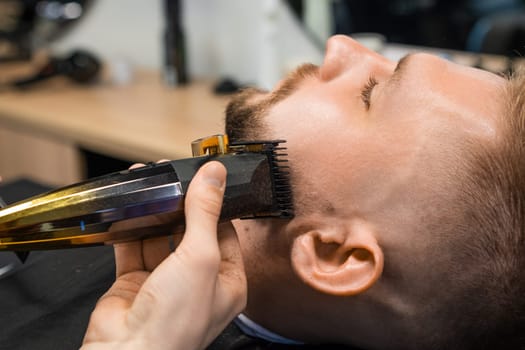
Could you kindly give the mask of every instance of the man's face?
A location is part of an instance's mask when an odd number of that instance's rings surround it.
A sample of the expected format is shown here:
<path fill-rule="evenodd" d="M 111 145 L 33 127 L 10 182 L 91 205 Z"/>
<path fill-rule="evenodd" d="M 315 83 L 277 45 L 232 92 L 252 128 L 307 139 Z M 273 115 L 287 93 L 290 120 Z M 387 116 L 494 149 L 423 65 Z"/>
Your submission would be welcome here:
<path fill-rule="evenodd" d="M 297 216 L 290 222 L 289 229 L 319 225 L 332 218 L 343 218 L 349 222 L 353 220 L 364 220 L 374 226 L 381 236 L 380 240 L 390 246 L 416 244 L 421 223 L 442 209 L 436 198 L 451 194 L 458 189 L 454 179 L 467 152 L 478 146 L 489 147 L 498 141 L 498 117 L 502 112 L 502 93 L 506 80 L 491 73 L 463 66 L 426 54 L 416 54 L 405 57 L 398 64 L 366 49 L 348 37 L 336 36 L 329 40 L 323 64 L 300 82 L 291 94 L 265 111 L 260 130 L 249 130 L 249 135 L 264 139 L 286 139 Z M 244 250 L 255 246 L 260 249 L 265 236 L 250 231 L 251 221 L 236 223 Z M 269 97 L 271 93 L 253 95 L 246 103 L 259 103 Z M 276 89 L 287 83 L 285 79 Z M 243 237 L 245 231 L 249 237 Z"/>

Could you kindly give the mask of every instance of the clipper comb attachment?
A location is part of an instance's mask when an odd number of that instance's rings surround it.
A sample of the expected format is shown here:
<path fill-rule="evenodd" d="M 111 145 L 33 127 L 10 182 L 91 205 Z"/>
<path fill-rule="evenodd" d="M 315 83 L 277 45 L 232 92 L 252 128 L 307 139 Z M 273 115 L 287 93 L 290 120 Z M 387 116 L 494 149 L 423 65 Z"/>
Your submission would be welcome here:
<path fill-rule="evenodd" d="M 277 217 L 284 218 L 293 218 L 293 209 L 292 192 L 289 179 L 289 169 L 286 150 L 281 144 L 287 142 L 284 140 L 264 140 L 229 142 L 228 136 L 219 134 L 199 139 L 192 142 L 192 151 L 194 157 L 206 155 L 234 154 L 253 153 L 259 153 L 267 155 L 270 168 L 274 206 L 275 211 L 280 214 L 255 214 L 243 219 L 252 218 Z"/>
<path fill-rule="evenodd" d="M 284 141 L 278 141 L 269 156 L 272 169 L 276 202 L 281 211 L 280 218 L 292 218 L 294 215 L 293 211 L 292 192 L 290 182 L 290 176 L 287 156 L 286 147 L 279 147 L 279 143 Z"/>
<path fill-rule="evenodd" d="M 230 150 L 238 153 L 245 152 L 260 152 L 266 154 L 271 168 L 271 176 L 275 207 L 279 211 L 279 215 L 254 215 L 255 218 L 270 217 L 277 217 L 288 219 L 294 216 L 293 211 L 292 194 L 289 176 L 289 169 L 286 150 L 281 144 L 287 142 L 284 140 L 267 140 L 263 141 L 238 142 L 230 144 Z"/>

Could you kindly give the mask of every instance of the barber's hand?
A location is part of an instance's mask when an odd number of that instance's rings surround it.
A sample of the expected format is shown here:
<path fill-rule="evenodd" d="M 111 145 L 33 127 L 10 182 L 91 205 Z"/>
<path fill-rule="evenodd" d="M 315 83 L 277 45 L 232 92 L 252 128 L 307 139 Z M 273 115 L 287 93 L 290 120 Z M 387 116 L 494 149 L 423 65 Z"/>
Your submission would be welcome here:
<path fill-rule="evenodd" d="M 186 231 L 181 242 L 173 253 L 169 254 L 169 246 L 167 240 L 157 240 L 122 244 L 115 247 L 117 271 L 117 280 L 111 288 L 99 301 L 93 313 L 84 339 L 83 350 L 102 349 L 201 349 L 207 346 L 245 306 L 247 295 L 246 280 L 236 234 L 229 223 L 217 227 L 225 184 L 226 171 L 221 163 L 209 162 L 201 168 L 192 181 L 187 194 L 185 206 L 186 218 Z M 168 255 L 157 267 L 160 257 Z"/>

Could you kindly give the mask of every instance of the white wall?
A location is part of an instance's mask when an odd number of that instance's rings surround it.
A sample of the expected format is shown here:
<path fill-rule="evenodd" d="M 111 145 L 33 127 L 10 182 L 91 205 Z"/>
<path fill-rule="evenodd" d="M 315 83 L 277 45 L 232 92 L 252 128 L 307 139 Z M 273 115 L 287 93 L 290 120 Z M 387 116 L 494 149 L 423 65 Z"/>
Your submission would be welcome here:
<path fill-rule="evenodd" d="M 190 76 L 216 78 L 227 76 L 232 77 L 242 83 L 255 83 L 264 88 L 269 88 L 275 84 L 290 67 L 302 62 L 320 63 L 322 58 L 322 50 L 308 40 L 291 14 L 280 0 L 184 0 L 183 4 L 184 22 L 188 50 Z M 163 21 L 161 0 L 96 0 L 90 10 L 77 26 L 58 42 L 53 44 L 53 49 L 60 52 L 82 47 L 90 50 L 99 56 L 106 62 L 117 60 L 125 60 L 137 66 L 161 70 L 162 58 L 162 40 Z"/>
<path fill-rule="evenodd" d="M 161 27 L 161 2 L 157 0 L 152 1 L 136 0 L 94 0 L 85 16 L 60 41 L 53 44 L 53 48 L 57 51 L 65 51 L 75 48 L 86 48 L 105 60 L 126 58 L 139 65 L 147 67 L 157 67 L 160 61 L 160 54 L 159 50 Z"/>

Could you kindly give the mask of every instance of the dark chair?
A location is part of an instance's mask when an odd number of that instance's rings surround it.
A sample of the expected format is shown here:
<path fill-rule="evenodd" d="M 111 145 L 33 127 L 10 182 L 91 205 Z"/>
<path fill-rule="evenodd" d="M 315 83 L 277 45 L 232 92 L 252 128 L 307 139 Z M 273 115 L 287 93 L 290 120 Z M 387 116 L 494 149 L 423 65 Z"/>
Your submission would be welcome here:
<path fill-rule="evenodd" d="M 0 335 L 0 350 L 37 349 L 69 350 L 79 348 L 91 313 L 98 299 L 113 284 L 115 271 L 113 250 L 111 246 L 31 252 L 25 263 L 20 262 L 14 253 L 0 251 L 0 321 L 2 328 Z M 27 179 L 20 179 L 0 184 L 0 196 L 9 204 L 42 193 L 51 188 Z"/>

